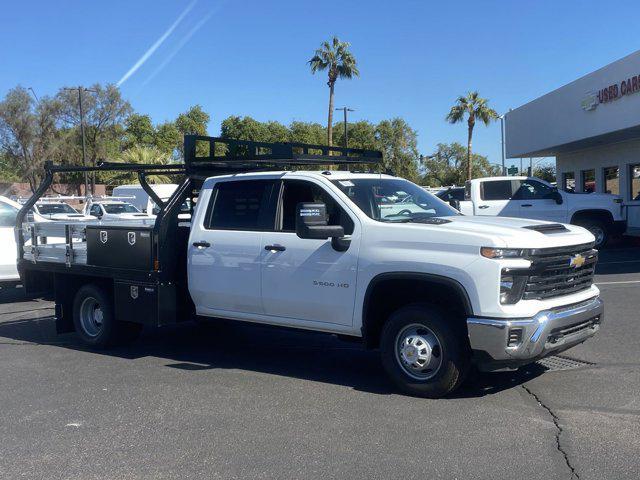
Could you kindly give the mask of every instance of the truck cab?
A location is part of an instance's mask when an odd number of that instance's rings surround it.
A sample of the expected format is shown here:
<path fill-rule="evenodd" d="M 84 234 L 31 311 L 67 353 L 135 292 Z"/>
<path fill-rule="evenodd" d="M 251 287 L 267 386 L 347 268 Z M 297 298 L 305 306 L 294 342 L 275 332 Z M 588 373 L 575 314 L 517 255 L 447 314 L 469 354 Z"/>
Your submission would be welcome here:
<path fill-rule="evenodd" d="M 593 234 L 598 248 L 604 247 L 611 237 L 623 233 L 626 229 L 626 222 L 623 215 L 622 198 L 617 195 L 597 193 L 584 194 L 562 191 L 544 180 L 533 177 L 521 176 L 517 177 L 491 177 L 474 179 L 466 184 L 465 200 L 460 203 L 460 211 L 467 215 L 512 217 L 536 219 L 583 226 Z"/>

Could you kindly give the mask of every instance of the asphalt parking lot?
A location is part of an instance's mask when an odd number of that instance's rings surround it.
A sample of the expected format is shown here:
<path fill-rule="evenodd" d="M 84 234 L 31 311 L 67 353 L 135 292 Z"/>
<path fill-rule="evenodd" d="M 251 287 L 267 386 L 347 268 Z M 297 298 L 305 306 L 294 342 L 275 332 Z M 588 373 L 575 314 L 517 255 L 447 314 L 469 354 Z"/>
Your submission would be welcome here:
<path fill-rule="evenodd" d="M 601 252 L 596 280 L 606 304 L 606 322 L 597 337 L 566 352 L 558 367 L 534 365 L 513 373 L 473 374 L 463 389 L 450 398 L 431 401 L 396 394 L 382 374 L 376 353 L 326 335 L 225 322 L 207 330 L 190 324 L 146 333 L 132 346 L 99 354 L 82 348 L 73 334 L 56 336 L 50 302 L 23 298 L 19 289 L 0 293 L 0 478 L 57 479 L 146 479 L 174 478 L 241 479 L 416 478 L 638 479 L 640 467 L 640 248 L 622 246 Z"/>

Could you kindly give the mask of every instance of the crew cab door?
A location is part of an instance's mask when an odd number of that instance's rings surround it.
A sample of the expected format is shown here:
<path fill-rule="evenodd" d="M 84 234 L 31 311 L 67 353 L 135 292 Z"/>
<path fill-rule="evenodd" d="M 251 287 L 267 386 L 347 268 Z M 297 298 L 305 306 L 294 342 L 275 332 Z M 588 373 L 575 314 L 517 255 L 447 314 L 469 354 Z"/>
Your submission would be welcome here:
<path fill-rule="evenodd" d="M 545 220 L 564 223 L 568 223 L 567 216 L 567 208 L 566 204 L 558 204 L 556 200 L 553 196 L 554 189 L 551 187 L 539 181 L 532 179 L 515 180 L 515 189 L 514 200 L 519 204 L 521 217 L 541 220 Z"/>
<path fill-rule="evenodd" d="M 188 270 L 189 291 L 200 315 L 233 316 L 233 313 L 259 314 L 263 312 L 261 297 L 261 261 L 264 242 L 262 236 L 265 229 L 273 228 L 273 219 L 275 207 L 274 189 L 279 183 L 275 180 L 244 180 L 240 181 L 220 181 L 214 184 L 212 189 L 203 188 L 195 221 L 192 225 L 189 241 Z"/>
<path fill-rule="evenodd" d="M 512 180 L 488 180 L 479 182 L 479 193 L 474 200 L 474 211 L 475 215 L 490 216 L 496 216 L 519 217 L 520 207 L 518 203 L 513 201 L 514 186 Z"/>
<path fill-rule="evenodd" d="M 352 325 L 356 286 L 357 263 L 360 240 L 360 227 L 357 218 L 351 213 L 320 184 L 307 180 L 283 180 L 279 197 L 275 231 L 262 233 L 262 293 L 264 314 L 272 316 L 289 319 L 290 325 L 297 325 L 306 321 L 322 322 L 329 324 Z M 346 251 L 335 251 L 330 240 L 301 239 L 295 233 L 296 204 L 305 202 L 318 202 L 326 204 L 330 225 L 343 225 L 346 235 L 351 235 L 351 243 Z"/>

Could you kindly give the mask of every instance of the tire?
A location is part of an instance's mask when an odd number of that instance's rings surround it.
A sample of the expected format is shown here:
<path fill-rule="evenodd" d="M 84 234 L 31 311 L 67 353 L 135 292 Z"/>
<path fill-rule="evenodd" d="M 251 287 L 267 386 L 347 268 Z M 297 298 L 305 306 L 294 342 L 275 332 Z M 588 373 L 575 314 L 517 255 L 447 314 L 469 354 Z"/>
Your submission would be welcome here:
<path fill-rule="evenodd" d="M 446 320 L 441 310 L 429 305 L 416 304 L 401 308 L 392 314 L 384 326 L 381 338 L 381 360 L 386 373 L 399 389 L 408 394 L 428 398 L 441 398 L 454 390 L 463 382 L 469 367 L 471 355 L 464 332 L 450 320 Z M 409 363 L 412 358 L 415 362 Z M 419 365 L 424 361 L 424 366 Z"/>
<path fill-rule="evenodd" d="M 599 249 L 605 247 L 609 240 L 610 236 L 608 225 L 606 223 L 599 220 L 591 219 L 584 219 L 576 224 L 586 229 L 593 234 L 596 239 L 594 247 Z"/>
<path fill-rule="evenodd" d="M 112 296 L 105 289 L 90 283 L 81 287 L 75 295 L 73 306 L 73 320 L 76 331 L 83 343 L 93 348 L 101 349 L 113 346 L 119 343 L 129 342 L 135 339 L 142 329 L 142 325 L 126 322 L 119 322 L 115 320 Z"/>

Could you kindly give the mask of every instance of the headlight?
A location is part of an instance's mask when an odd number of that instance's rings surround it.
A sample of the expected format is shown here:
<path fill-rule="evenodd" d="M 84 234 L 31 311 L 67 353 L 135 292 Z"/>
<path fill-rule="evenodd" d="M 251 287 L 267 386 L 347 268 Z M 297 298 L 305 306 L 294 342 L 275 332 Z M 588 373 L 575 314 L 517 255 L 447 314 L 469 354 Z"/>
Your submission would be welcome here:
<path fill-rule="evenodd" d="M 503 270 L 501 274 L 500 283 L 500 304 L 515 304 L 522 298 L 522 294 L 526 283 L 527 277 L 522 275 L 514 275 L 507 270 Z"/>
<path fill-rule="evenodd" d="M 491 247 L 482 247 L 480 250 L 481 255 L 484 257 L 493 259 L 510 258 L 522 258 L 526 255 L 526 250 L 522 249 L 493 248 Z"/>

